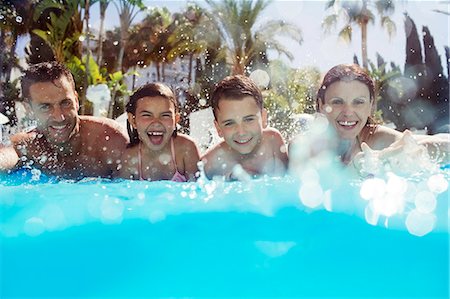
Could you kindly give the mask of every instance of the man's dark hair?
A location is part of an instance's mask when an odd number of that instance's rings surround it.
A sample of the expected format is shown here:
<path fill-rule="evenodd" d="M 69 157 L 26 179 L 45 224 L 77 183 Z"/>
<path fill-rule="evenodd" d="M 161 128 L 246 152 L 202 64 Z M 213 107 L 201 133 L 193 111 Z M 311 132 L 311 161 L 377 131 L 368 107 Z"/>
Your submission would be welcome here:
<path fill-rule="evenodd" d="M 64 76 L 65 76 L 71 85 L 75 92 L 75 84 L 73 76 L 71 72 L 62 64 L 56 61 L 52 61 L 50 62 L 45 62 L 32 65 L 25 71 L 21 78 L 21 83 L 22 95 L 25 100 L 31 101 L 30 90 L 31 85 L 40 82 L 52 82 Z"/>
<path fill-rule="evenodd" d="M 263 108 L 263 99 L 262 94 L 260 90 L 253 80 L 245 76 L 241 75 L 235 75 L 226 77 L 221 81 L 217 85 L 214 90 L 211 97 L 211 104 L 213 111 L 215 119 L 217 120 L 217 113 L 219 102 L 223 98 L 240 100 L 246 96 L 250 96 L 254 98 L 256 103 L 260 110 L 264 109 Z"/>

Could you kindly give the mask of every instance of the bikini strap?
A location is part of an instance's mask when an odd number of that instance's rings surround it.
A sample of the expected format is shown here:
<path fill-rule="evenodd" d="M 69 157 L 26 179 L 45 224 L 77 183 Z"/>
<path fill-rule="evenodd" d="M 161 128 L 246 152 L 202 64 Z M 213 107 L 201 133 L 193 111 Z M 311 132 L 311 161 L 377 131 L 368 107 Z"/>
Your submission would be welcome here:
<path fill-rule="evenodd" d="M 174 164 L 175 169 L 175 173 L 179 172 L 178 171 L 176 160 L 175 154 L 174 143 L 173 139 L 175 139 L 171 137 L 171 152 L 172 160 Z"/>

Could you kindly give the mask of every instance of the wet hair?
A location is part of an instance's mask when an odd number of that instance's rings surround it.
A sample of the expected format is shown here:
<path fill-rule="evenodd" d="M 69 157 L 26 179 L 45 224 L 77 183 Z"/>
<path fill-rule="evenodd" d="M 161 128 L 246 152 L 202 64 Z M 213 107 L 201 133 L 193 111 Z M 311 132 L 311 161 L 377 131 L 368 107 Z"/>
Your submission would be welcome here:
<path fill-rule="evenodd" d="M 351 81 L 355 80 L 362 83 L 368 87 L 370 95 L 370 100 L 372 103 L 375 99 L 375 84 L 373 80 L 366 71 L 365 69 L 356 64 L 341 64 L 335 66 L 328 71 L 325 75 L 323 79 L 322 83 L 317 93 L 316 102 L 316 108 L 319 112 L 319 100 L 323 105 L 325 102 L 325 95 L 328 87 L 334 83 L 340 81 Z M 369 116 L 367 124 L 374 124 L 375 122 L 373 118 Z"/>
<path fill-rule="evenodd" d="M 235 75 L 226 77 L 221 81 L 217 85 L 214 90 L 211 97 L 211 104 L 213 111 L 215 119 L 217 120 L 217 113 L 219 101 L 224 98 L 236 100 L 240 100 L 245 97 L 250 96 L 254 98 L 256 103 L 260 110 L 264 109 L 263 108 L 263 99 L 262 94 L 260 90 L 253 80 L 245 76 L 241 75 Z"/>
<path fill-rule="evenodd" d="M 160 83 L 149 83 L 144 85 L 139 88 L 131 95 L 127 104 L 126 105 L 126 112 L 131 113 L 134 117 L 136 114 L 137 104 L 139 99 L 146 97 L 156 97 L 160 96 L 167 99 L 174 104 L 176 114 L 179 110 L 178 103 L 174 93 L 171 88 L 164 84 Z M 130 138 L 130 142 L 129 147 L 137 144 L 140 142 L 137 130 L 132 127 L 127 119 L 127 130 Z M 176 137 L 177 133 L 175 129 L 172 136 Z"/>
<path fill-rule="evenodd" d="M 22 94 L 23 98 L 27 101 L 31 101 L 30 90 L 31 85 L 36 83 L 43 82 L 52 82 L 65 76 L 75 92 L 75 84 L 73 76 L 71 72 L 64 65 L 59 62 L 55 61 L 50 62 L 44 62 L 32 65 L 25 71 L 21 78 L 21 84 Z"/>

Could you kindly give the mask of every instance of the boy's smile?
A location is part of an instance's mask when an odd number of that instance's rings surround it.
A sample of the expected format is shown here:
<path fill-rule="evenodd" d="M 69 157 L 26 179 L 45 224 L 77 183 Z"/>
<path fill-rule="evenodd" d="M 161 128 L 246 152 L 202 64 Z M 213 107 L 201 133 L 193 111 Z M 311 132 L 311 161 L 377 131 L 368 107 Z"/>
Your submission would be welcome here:
<path fill-rule="evenodd" d="M 252 153 L 258 146 L 261 140 L 263 130 L 266 120 L 266 114 L 265 110 L 261 111 L 257 105 L 254 98 L 250 96 L 247 96 L 241 99 L 234 99 L 224 98 L 219 101 L 218 108 L 217 119 L 215 123 L 219 136 L 224 138 L 225 142 L 234 150 L 243 155 Z"/>

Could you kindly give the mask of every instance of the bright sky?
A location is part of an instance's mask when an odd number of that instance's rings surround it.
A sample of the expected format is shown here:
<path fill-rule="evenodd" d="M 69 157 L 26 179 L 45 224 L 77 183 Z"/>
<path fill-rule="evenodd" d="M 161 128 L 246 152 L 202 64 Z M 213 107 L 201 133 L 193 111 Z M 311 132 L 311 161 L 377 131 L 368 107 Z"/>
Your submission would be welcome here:
<path fill-rule="evenodd" d="M 303 30 L 303 44 L 299 45 L 288 39 L 281 40 L 294 55 L 295 59 L 289 63 L 292 67 L 297 68 L 308 66 L 317 66 L 324 72 L 338 63 L 351 63 L 356 52 L 361 63 L 360 30 L 354 26 L 353 39 L 349 45 L 338 40 L 337 33 L 340 28 L 336 27 L 335 34 L 325 35 L 321 28 L 321 22 L 329 12 L 325 12 L 325 1 L 298 1 L 274 1 L 264 12 L 261 22 L 272 20 L 281 19 L 298 25 Z M 445 57 L 444 46 L 449 44 L 450 16 L 440 13 L 434 12 L 433 9 L 437 9 L 450 12 L 450 1 L 409 1 L 395 1 L 396 7 L 395 13 L 392 17 L 397 26 L 397 33 L 391 40 L 385 30 L 381 28 L 378 18 L 374 24 L 369 26 L 368 39 L 368 51 L 369 59 L 376 62 L 376 52 L 380 53 L 387 62 L 393 61 L 403 69 L 405 58 L 405 46 L 406 42 L 403 13 L 407 12 L 414 21 L 420 34 L 422 26 L 427 26 L 434 38 L 436 46 L 441 57 L 441 61 L 445 66 Z M 171 1 L 151 0 L 143 0 L 147 6 L 165 6 L 172 12 L 180 11 L 185 7 L 186 1 L 175 0 Z M 107 11 L 106 27 L 109 29 L 119 25 L 116 9 L 114 5 L 110 4 Z M 94 4 L 91 11 L 91 27 L 99 29 L 99 19 L 98 4 Z M 275 59 L 279 56 L 273 52 L 270 57 Z M 136 18 L 135 22 L 142 18 L 143 14 Z"/>

